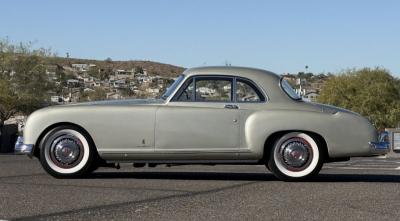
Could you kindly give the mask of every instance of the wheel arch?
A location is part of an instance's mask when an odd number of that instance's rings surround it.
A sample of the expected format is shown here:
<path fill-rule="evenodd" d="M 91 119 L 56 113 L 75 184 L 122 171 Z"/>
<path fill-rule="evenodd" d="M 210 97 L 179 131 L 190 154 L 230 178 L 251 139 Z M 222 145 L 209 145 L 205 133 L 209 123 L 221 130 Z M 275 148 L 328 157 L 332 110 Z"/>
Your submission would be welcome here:
<path fill-rule="evenodd" d="M 302 130 L 280 130 L 282 131 L 277 131 L 269 135 L 265 141 L 264 146 L 263 152 L 263 156 L 262 160 L 264 163 L 268 161 L 269 158 L 271 153 L 271 149 L 276 141 L 285 134 L 292 132 L 298 132 L 307 134 L 313 138 L 317 142 L 318 146 L 321 146 L 321 150 L 323 158 L 325 161 L 329 161 L 329 157 L 328 146 L 326 141 L 323 137 L 323 136 L 317 133 L 312 131 Z"/>
<path fill-rule="evenodd" d="M 57 122 L 59 123 L 52 124 L 46 127 L 40 134 L 34 146 L 33 155 L 38 158 L 40 158 L 40 147 L 39 149 L 40 143 L 46 134 L 53 129 L 60 126 L 72 126 L 77 128 L 90 140 L 88 140 L 93 147 L 97 154 L 97 148 L 95 143 L 92 137 L 86 129 L 80 125 L 75 123 L 67 122 Z"/>

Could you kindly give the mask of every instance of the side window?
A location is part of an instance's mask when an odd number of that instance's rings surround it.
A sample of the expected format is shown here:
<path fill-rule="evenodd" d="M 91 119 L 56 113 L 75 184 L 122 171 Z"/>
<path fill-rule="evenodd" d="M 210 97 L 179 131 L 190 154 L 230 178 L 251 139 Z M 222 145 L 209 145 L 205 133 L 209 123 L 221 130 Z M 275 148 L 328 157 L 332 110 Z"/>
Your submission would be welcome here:
<path fill-rule="evenodd" d="M 196 78 L 195 83 L 196 92 L 195 97 L 195 101 L 200 101 L 221 102 L 231 102 L 232 100 L 232 79 L 228 78 L 216 78 L 198 77 L 200 78 Z"/>
<path fill-rule="evenodd" d="M 237 78 L 236 89 L 236 94 L 237 102 L 258 102 L 263 101 L 261 93 L 258 91 L 254 85 L 244 80 L 238 79 Z"/>
<path fill-rule="evenodd" d="M 190 101 L 192 100 L 193 92 L 194 83 L 193 85 L 193 79 L 190 79 L 188 83 L 186 85 L 185 89 L 181 91 L 180 95 L 178 96 L 177 101 Z"/>
<path fill-rule="evenodd" d="M 174 96 L 173 101 L 188 102 L 234 102 L 235 99 L 237 103 L 238 102 L 265 102 L 265 97 L 259 90 L 252 82 L 246 79 L 236 78 L 236 88 L 233 87 L 234 77 L 227 77 L 223 76 L 219 77 L 213 76 L 197 76 L 187 80 L 181 87 L 178 91 L 178 93 Z M 233 96 L 235 92 L 237 96 Z"/>

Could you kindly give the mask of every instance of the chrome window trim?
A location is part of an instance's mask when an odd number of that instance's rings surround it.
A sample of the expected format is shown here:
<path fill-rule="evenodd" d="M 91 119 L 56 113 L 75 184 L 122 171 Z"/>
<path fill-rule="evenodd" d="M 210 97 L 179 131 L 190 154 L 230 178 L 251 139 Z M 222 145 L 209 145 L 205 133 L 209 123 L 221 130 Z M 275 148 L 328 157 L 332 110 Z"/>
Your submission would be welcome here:
<path fill-rule="evenodd" d="M 165 100 L 164 105 L 169 104 L 167 103 L 173 102 L 173 100 L 181 88 L 191 77 L 187 77 L 184 73 L 182 75 L 186 76 L 185 77 L 176 88 L 175 91 L 173 91 L 169 97 Z"/>
<path fill-rule="evenodd" d="M 268 98 L 269 97 L 265 95 L 258 85 L 257 85 L 251 80 L 246 78 L 240 77 L 235 77 L 235 99 L 236 103 L 242 103 L 240 104 L 247 103 L 263 103 L 267 102 Z M 249 85 L 255 92 L 259 98 L 261 100 L 259 101 L 237 101 L 237 92 L 236 94 L 237 81 L 238 79 L 242 82 Z"/>
<path fill-rule="evenodd" d="M 292 100 L 295 101 L 303 101 L 302 98 L 303 97 L 299 95 L 300 97 L 299 99 L 295 99 L 289 95 L 287 91 L 283 89 L 282 82 L 284 79 L 282 76 L 279 80 L 279 86 L 280 90 L 284 92 L 286 95 L 287 96 Z"/>
<path fill-rule="evenodd" d="M 259 103 L 257 104 L 266 103 L 270 100 L 267 94 L 262 87 L 261 87 L 251 79 L 239 76 L 229 75 L 193 75 L 182 81 L 179 86 L 171 96 L 172 97 L 168 100 L 168 104 L 170 102 L 194 102 L 199 103 L 197 102 L 216 103 L 232 103 L 245 104 L 247 103 L 252 104 Z M 177 100 L 179 95 L 181 94 L 183 89 L 181 90 L 182 86 L 187 86 L 187 84 L 186 83 L 193 79 L 194 83 L 194 91 L 195 93 L 195 79 L 199 77 L 212 78 L 231 78 L 232 80 L 232 88 L 231 93 L 233 93 L 231 97 L 232 98 L 230 102 L 224 101 L 197 101 L 192 97 L 191 100 L 187 101 L 181 101 Z M 259 101 L 245 102 L 237 101 L 236 92 L 236 83 L 237 79 L 244 81 L 251 84 L 251 85 L 255 87 L 253 89 L 257 90 L 263 98 Z M 194 92 L 192 95 L 193 96 Z"/>
<path fill-rule="evenodd" d="M 160 99 L 164 100 L 164 102 L 168 102 L 170 99 L 170 97 L 172 97 L 180 86 L 184 81 L 186 77 L 185 76 L 184 74 L 181 74 L 177 76 L 175 80 L 170 86 L 171 88 L 172 86 L 175 82 L 177 80 L 181 77 L 183 77 L 180 81 L 178 85 L 176 85 L 175 90 L 171 92 L 171 94 L 167 97 L 163 98 L 164 94 L 168 91 L 168 87 L 167 90 L 161 95 Z"/>

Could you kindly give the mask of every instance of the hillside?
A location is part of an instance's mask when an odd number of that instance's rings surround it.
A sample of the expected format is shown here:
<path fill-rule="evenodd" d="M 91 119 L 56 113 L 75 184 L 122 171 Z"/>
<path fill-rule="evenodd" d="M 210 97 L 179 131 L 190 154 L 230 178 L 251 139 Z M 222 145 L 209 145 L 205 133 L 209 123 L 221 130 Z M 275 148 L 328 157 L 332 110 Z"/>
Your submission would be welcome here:
<path fill-rule="evenodd" d="M 86 64 L 95 64 L 99 69 L 105 69 L 109 68 L 114 70 L 119 69 L 127 70 L 134 69 L 140 67 L 147 70 L 147 73 L 152 76 L 159 75 L 163 77 L 175 77 L 179 74 L 183 72 L 185 68 L 168 64 L 150 61 L 121 61 L 101 60 L 83 59 L 73 58 L 51 57 L 46 57 L 44 62 L 48 65 L 71 66 L 71 64 L 75 64 L 79 63 Z"/>

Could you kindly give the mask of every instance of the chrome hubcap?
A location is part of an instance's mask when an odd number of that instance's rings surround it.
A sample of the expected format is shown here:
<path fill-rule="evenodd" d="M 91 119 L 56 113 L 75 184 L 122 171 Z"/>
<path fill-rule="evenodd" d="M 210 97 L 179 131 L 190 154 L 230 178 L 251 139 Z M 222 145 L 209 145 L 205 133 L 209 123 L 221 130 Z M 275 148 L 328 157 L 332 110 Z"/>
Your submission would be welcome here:
<path fill-rule="evenodd" d="M 296 138 L 291 138 L 286 141 L 281 145 L 279 153 L 281 160 L 281 161 L 286 168 L 292 171 L 298 171 L 303 169 L 307 167 L 311 161 L 312 157 L 312 150 L 310 144 L 305 140 L 301 138 L 295 137 Z"/>
<path fill-rule="evenodd" d="M 58 166 L 64 168 L 70 168 L 74 166 L 79 162 L 83 155 L 83 146 L 80 140 L 76 137 L 72 135 L 62 135 L 58 137 L 52 142 L 52 144 L 50 150 L 50 155 L 53 162 Z"/>

